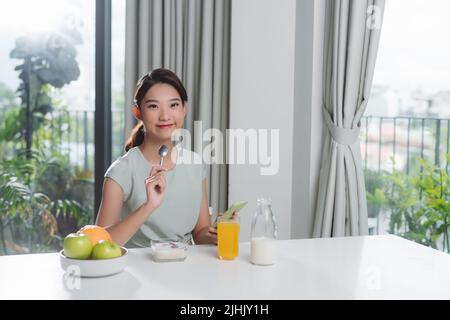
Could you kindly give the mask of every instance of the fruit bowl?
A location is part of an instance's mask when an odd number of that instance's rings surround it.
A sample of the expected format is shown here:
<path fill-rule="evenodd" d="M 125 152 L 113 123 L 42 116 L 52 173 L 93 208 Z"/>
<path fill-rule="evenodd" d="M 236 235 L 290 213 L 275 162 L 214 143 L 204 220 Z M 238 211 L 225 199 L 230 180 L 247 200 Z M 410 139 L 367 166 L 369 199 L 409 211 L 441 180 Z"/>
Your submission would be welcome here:
<path fill-rule="evenodd" d="M 97 259 L 99 260 L 90 259 L 85 260 L 79 259 L 74 259 L 66 257 L 63 250 L 60 251 L 60 262 L 62 269 L 76 276 L 87 277 L 102 277 L 111 275 L 116 274 L 120 272 L 126 267 L 128 258 L 128 251 L 125 247 L 121 247 L 122 255 L 119 257 L 107 259 Z"/>

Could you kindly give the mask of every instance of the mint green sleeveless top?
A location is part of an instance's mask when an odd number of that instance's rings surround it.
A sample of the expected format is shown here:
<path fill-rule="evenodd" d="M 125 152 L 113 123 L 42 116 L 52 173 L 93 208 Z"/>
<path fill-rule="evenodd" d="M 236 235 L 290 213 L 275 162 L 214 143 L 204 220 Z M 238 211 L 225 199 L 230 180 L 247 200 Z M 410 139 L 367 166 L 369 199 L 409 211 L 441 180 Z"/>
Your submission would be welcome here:
<path fill-rule="evenodd" d="M 161 205 L 151 213 L 147 220 L 125 246 L 130 247 L 149 247 L 151 238 L 157 240 L 166 238 L 175 239 L 192 245 L 192 232 L 198 220 L 202 194 L 202 179 L 206 177 L 206 166 L 201 162 L 201 158 L 198 154 L 186 149 L 177 148 L 178 154 L 175 168 L 166 172 L 166 190 Z M 122 188 L 124 197 L 121 215 L 122 219 L 146 202 L 147 198 L 145 186 L 145 179 L 149 176 L 152 166 L 146 159 L 138 147 L 134 147 L 110 165 L 104 176 L 113 180 Z M 181 159 L 188 159 L 193 159 L 192 164 Z"/>

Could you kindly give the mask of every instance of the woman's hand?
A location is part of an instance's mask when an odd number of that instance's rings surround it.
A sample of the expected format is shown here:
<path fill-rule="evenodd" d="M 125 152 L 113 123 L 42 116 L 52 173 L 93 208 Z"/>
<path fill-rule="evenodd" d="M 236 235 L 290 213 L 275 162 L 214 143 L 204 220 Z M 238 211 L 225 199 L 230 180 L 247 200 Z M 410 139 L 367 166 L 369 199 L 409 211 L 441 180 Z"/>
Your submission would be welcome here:
<path fill-rule="evenodd" d="M 217 229 L 212 227 L 209 227 L 206 234 L 206 238 L 208 239 L 208 242 L 213 244 L 217 245 Z"/>
<path fill-rule="evenodd" d="M 145 182 L 147 197 L 147 203 L 154 209 L 160 206 L 164 195 L 166 184 L 165 176 L 164 173 L 168 170 L 163 167 L 158 165 L 152 167 L 149 177 L 145 178 Z"/>
<path fill-rule="evenodd" d="M 217 228 L 212 227 L 208 227 L 210 228 L 207 231 L 206 236 L 209 240 L 211 242 L 216 245 L 217 245 L 218 241 L 217 234 Z M 221 212 L 219 212 L 217 218 L 218 219 L 224 214 Z M 232 218 L 234 218 L 238 214 L 235 212 L 233 212 Z"/>

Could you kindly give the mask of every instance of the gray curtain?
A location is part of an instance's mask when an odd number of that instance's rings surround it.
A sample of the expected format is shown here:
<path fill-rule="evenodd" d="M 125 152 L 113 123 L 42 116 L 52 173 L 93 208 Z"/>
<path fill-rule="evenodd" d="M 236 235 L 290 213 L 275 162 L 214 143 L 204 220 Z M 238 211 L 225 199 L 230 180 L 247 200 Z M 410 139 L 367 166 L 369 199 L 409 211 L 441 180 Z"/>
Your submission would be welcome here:
<path fill-rule="evenodd" d="M 313 233 L 313 237 L 335 237 L 352 235 L 366 235 L 368 231 L 368 221 L 365 185 L 361 159 L 359 137 L 360 120 L 363 115 L 370 94 L 379 40 L 384 4 L 384 0 L 327 0 L 324 52 L 324 65 L 323 114 L 327 130 L 322 157 L 318 195 Z"/>
<path fill-rule="evenodd" d="M 212 128 L 218 128 L 223 134 L 228 126 L 229 100 L 230 23 L 231 0 L 126 0 L 126 53 L 125 72 L 126 108 L 125 133 L 126 137 L 135 123 L 129 109 L 132 103 L 135 86 L 139 77 L 155 68 L 164 67 L 172 70 L 182 79 L 188 94 L 188 113 L 185 120 L 184 128 L 189 130 L 194 138 L 194 121 L 202 120 L 203 131 Z M 210 165 L 208 176 L 208 192 L 210 205 L 216 210 L 224 211 L 227 206 L 228 174 L 227 165 Z M 192 144 L 195 150 L 200 150 L 198 145 Z M 201 131 L 198 138 L 192 140 L 201 141 Z"/>

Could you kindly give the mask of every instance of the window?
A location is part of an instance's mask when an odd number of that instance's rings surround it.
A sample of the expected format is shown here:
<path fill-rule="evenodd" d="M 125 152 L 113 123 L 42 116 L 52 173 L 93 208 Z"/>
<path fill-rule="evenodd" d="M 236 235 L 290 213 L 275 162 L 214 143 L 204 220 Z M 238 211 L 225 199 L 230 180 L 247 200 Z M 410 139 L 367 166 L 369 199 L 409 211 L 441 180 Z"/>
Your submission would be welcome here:
<path fill-rule="evenodd" d="M 125 112 L 132 112 L 125 105 L 124 77 L 125 69 L 124 65 L 125 53 L 125 0 L 113 0 L 112 5 L 112 64 L 112 68 L 111 72 L 112 84 L 111 96 L 112 106 L 112 160 L 116 159 L 124 153 L 124 134 Z"/>
<path fill-rule="evenodd" d="M 43 0 L 39 1 L 17 0 L 3 4 L 0 14 L 0 61 L 2 68 L 0 76 L 0 190 L 0 254 L 12 254 L 54 251 L 61 249 L 62 239 L 66 234 L 77 230 L 79 226 L 93 222 L 94 192 L 94 130 L 95 86 L 95 1 L 83 0 Z"/>
<path fill-rule="evenodd" d="M 449 229 L 447 215 L 450 209 L 447 204 L 450 191 L 446 185 L 449 181 L 447 156 L 449 152 L 450 115 L 450 43 L 447 30 L 450 30 L 450 22 L 446 14 L 450 9 L 450 3 L 445 0 L 436 0 L 432 2 L 421 0 L 407 1 L 389 1 L 386 4 L 372 92 L 362 124 L 361 148 L 363 163 L 365 170 L 369 212 L 369 225 L 371 233 L 394 233 L 422 244 L 450 252 L 448 235 Z"/>

